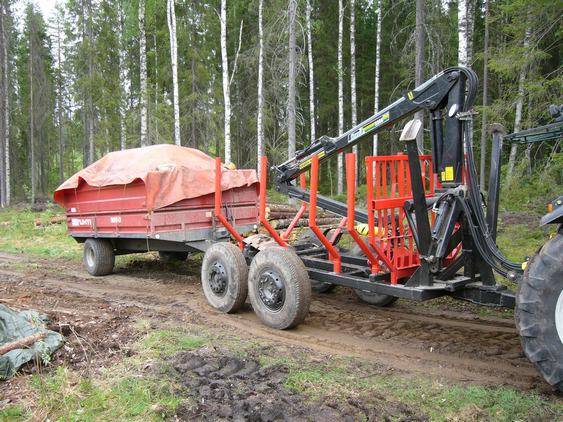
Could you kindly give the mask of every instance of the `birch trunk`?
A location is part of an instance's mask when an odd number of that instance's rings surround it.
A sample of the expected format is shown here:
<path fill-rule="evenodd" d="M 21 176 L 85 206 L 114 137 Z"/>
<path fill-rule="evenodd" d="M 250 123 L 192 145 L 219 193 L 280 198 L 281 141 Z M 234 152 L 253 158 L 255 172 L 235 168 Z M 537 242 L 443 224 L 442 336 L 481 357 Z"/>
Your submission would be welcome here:
<path fill-rule="evenodd" d="M 489 36 L 489 16 L 490 0 L 484 0 L 485 12 L 485 23 L 484 36 L 483 59 L 483 106 L 482 117 L 481 134 L 480 145 L 481 149 L 480 160 L 480 184 L 482 189 L 485 189 L 486 183 L 485 177 L 486 163 L 487 137 L 487 124 L 488 88 L 488 70 Z"/>
<path fill-rule="evenodd" d="M 264 136 L 263 113 L 264 104 L 263 91 L 263 58 L 264 50 L 263 27 L 263 0 L 259 0 L 258 20 L 259 38 L 259 47 L 258 70 L 258 81 L 257 94 L 258 98 L 257 123 L 257 166 L 258 176 L 260 177 L 261 168 L 260 164 L 261 158 L 264 154 L 263 150 L 264 146 Z"/>
<path fill-rule="evenodd" d="M 125 21 L 125 15 L 123 9 L 123 3 L 119 1 L 119 9 L 120 29 L 118 37 L 119 37 L 119 70 L 120 90 L 119 109 L 120 131 L 120 149 L 122 150 L 126 149 L 126 109 L 127 99 L 130 91 L 129 84 L 129 78 L 127 77 L 126 62 L 126 46 L 124 41 Z"/>
<path fill-rule="evenodd" d="M 296 0 L 289 0 L 289 11 L 288 15 L 289 21 L 289 49 L 288 60 L 289 64 L 288 79 L 288 102 L 287 106 L 288 122 L 288 158 L 290 159 L 295 156 L 296 141 L 296 109 L 295 105 L 296 99 L 296 38 L 295 29 L 297 2 Z"/>
<path fill-rule="evenodd" d="M 377 16 L 376 41 L 376 49 L 375 72 L 374 99 L 374 113 L 377 113 L 379 109 L 379 104 L 380 76 L 380 60 L 381 56 L 380 52 L 381 46 L 382 15 L 382 0 L 377 0 L 377 11 L 376 9 Z M 374 156 L 378 155 L 378 134 L 375 134 L 373 138 L 373 154 Z"/>
<path fill-rule="evenodd" d="M 4 181 L 5 185 L 5 205 L 9 207 L 11 200 L 11 172 L 10 149 L 10 127 L 9 78 L 8 38 L 5 31 L 4 54 L 5 59 L 4 64 L 4 72 L 3 74 L 4 82 L 3 86 L 4 90 L 3 94 L 4 102 L 4 137 L 5 141 L 4 146 L 4 153 L 5 165 L 4 169 L 5 173 Z M 9 13 L 8 6 L 5 6 L 5 16 L 7 17 Z"/>
<path fill-rule="evenodd" d="M 226 0 L 221 0 L 221 12 L 220 16 L 221 24 L 221 46 L 222 68 L 223 95 L 224 97 L 224 121 L 225 163 L 231 163 L 231 141 L 230 120 L 231 114 L 230 91 L 230 86 L 228 64 L 227 41 L 227 25 Z"/>
<path fill-rule="evenodd" d="M 316 139 L 316 127 L 315 104 L 315 96 L 314 73 L 313 53 L 312 36 L 311 13 L 312 13 L 311 0 L 307 0 L 306 9 L 306 22 L 307 40 L 308 60 L 309 82 L 309 101 L 310 123 L 310 143 L 313 143 Z"/>
<path fill-rule="evenodd" d="M 416 0 L 416 48 L 415 71 L 415 83 L 418 87 L 423 81 L 424 75 L 424 71 L 423 67 L 424 63 L 425 31 L 424 27 L 425 15 L 425 9 L 424 0 Z M 423 154 L 424 140 L 423 130 L 421 130 L 418 135 L 416 140 L 419 154 Z M 424 116 L 424 112 L 420 111 L 415 114 L 415 117 L 424 123 Z"/>
<path fill-rule="evenodd" d="M 525 92 L 524 87 L 527 70 L 527 63 L 525 63 L 520 70 L 518 86 L 518 94 L 516 104 L 514 128 L 514 132 L 519 132 L 521 129 L 522 112 L 524 96 Z M 517 151 L 517 143 L 512 143 L 509 158 L 507 172 L 507 180 L 512 177 Z M 529 26 L 526 30 L 523 43 L 524 49 L 527 50 L 529 46 L 529 40 L 531 33 L 531 29 Z"/>
<path fill-rule="evenodd" d="M 344 95 L 343 88 L 344 90 L 343 81 L 343 21 L 344 15 L 343 0 L 339 0 L 339 15 L 338 38 L 338 52 L 337 50 L 338 58 L 338 135 L 340 136 L 344 131 Z M 344 181 L 343 172 L 343 153 L 338 153 L 337 172 L 337 194 L 340 195 L 343 193 L 343 185 Z"/>
<path fill-rule="evenodd" d="M 140 60 L 140 86 L 141 94 L 140 127 L 140 139 L 141 147 L 148 146 L 148 141 L 147 137 L 148 127 L 147 115 L 148 103 L 147 78 L 146 47 L 145 20 L 145 0 L 139 0 L 138 19 L 139 28 Z"/>
<path fill-rule="evenodd" d="M 474 0 L 458 0 L 458 64 L 461 66 L 470 66 L 473 59 L 472 54 L 473 50 L 472 45 L 473 45 L 472 41 L 474 20 L 474 15 L 475 5 Z M 465 123 L 469 138 L 472 139 L 473 135 L 473 120 L 471 116 Z"/>
<path fill-rule="evenodd" d="M 178 81 L 178 73 L 177 69 L 178 65 L 177 54 L 177 46 L 176 23 L 175 7 L 174 0 L 168 0 L 168 13 L 167 13 L 170 38 L 171 63 L 172 67 L 173 91 L 174 124 L 174 137 L 176 145 L 181 145 L 180 128 L 179 94 Z"/>
<path fill-rule="evenodd" d="M 94 163 L 95 158 L 94 131 L 94 110 L 92 93 L 93 85 L 92 87 L 93 75 L 93 40 L 92 1 L 88 0 L 87 3 L 88 23 L 87 27 L 88 47 L 88 81 L 89 85 L 87 102 L 88 100 L 88 164 Z"/>
<path fill-rule="evenodd" d="M 357 122 L 357 107 L 356 84 L 356 77 L 355 36 L 355 0 L 350 0 L 350 63 L 351 103 L 351 113 L 352 127 L 356 126 Z M 356 144 L 353 148 L 353 153 L 357 155 L 358 153 L 358 147 Z M 357 160 L 357 164 L 359 164 L 361 160 Z"/>

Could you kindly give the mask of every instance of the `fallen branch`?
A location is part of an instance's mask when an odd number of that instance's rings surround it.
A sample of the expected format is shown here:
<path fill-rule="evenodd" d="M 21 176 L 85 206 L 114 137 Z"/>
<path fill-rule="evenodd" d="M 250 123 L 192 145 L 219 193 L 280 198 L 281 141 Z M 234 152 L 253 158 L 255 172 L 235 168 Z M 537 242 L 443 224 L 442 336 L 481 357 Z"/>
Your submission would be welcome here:
<path fill-rule="evenodd" d="M 20 349 L 27 347 L 34 344 L 36 342 L 43 339 L 45 336 L 45 332 L 41 332 L 23 338 L 13 342 L 0 346 L 0 356 L 1 356 L 13 350 Z"/>

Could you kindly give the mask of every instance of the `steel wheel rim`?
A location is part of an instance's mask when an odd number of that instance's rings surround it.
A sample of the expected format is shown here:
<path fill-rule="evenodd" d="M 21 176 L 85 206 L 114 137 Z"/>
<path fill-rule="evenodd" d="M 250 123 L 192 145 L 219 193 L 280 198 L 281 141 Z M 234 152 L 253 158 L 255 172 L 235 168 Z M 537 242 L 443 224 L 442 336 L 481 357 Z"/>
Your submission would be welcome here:
<path fill-rule="evenodd" d="M 560 340 L 563 345 L 563 290 L 559 293 L 559 297 L 555 308 L 555 323 L 557 332 Z"/>
<path fill-rule="evenodd" d="M 215 261 L 211 266 L 209 274 L 208 283 L 209 286 L 214 295 L 221 297 L 225 296 L 228 286 L 228 278 L 227 273 L 224 267 L 220 261 Z"/>
<path fill-rule="evenodd" d="M 268 270 L 262 273 L 258 281 L 258 295 L 261 301 L 270 311 L 277 312 L 282 308 L 285 302 L 285 284 L 283 279 L 276 271 Z"/>
<path fill-rule="evenodd" d="M 95 264 L 95 255 L 93 250 L 90 246 L 86 251 L 86 260 L 87 264 L 89 267 L 93 267 Z"/>

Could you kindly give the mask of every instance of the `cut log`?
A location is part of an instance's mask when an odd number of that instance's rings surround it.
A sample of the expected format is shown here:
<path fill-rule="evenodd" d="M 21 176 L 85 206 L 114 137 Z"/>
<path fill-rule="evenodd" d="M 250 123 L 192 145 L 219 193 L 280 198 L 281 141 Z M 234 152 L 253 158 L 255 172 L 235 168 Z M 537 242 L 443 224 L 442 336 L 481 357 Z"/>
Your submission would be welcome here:
<path fill-rule="evenodd" d="M 58 215 L 51 217 L 46 221 L 44 222 L 40 219 L 39 218 L 35 220 L 35 226 L 38 227 L 50 225 L 59 224 L 63 223 L 67 221 L 65 215 Z"/>
<path fill-rule="evenodd" d="M 13 350 L 20 349 L 33 345 L 36 342 L 43 339 L 45 336 L 45 332 L 41 332 L 23 338 L 13 342 L 0 346 L 0 356 L 1 356 Z"/>
<path fill-rule="evenodd" d="M 288 227 L 291 223 L 292 219 L 279 219 L 270 221 L 270 223 L 274 229 L 284 229 Z M 332 217 L 326 217 L 322 218 L 317 218 L 316 223 L 319 225 L 327 225 L 338 224 L 341 219 Z M 309 225 L 309 221 L 308 218 L 303 218 L 298 220 L 296 227 L 305 227 Z"/>

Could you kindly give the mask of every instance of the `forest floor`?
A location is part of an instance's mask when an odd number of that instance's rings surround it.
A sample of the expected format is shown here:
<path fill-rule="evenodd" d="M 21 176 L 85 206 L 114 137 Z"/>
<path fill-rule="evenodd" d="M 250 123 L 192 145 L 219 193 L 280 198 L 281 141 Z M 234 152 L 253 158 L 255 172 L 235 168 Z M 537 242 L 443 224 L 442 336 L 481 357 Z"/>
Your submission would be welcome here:
<path fill-rule="evenodd" d="M 25 367 L 18 376 L 0 384 L 0 420 L 121 420 L 125 419 L 236 420 L 557 420 L 563 418 L 563 399 L 550 388 L 523 355 L 511 310 L 486 309 L 464 302 L 442 299 L 421 304 L 400 299 L 392 308 L 378 309 L 359 302 L 349 289 L 341 288 L 328 295 L 314 295 L 307 321 L 295 330 L 277 331 L 261 325 L 248 305 L 236 315 L 222 315 L 208 306 L 199 286 L 199 256 L 178 264 L 161 263 L 155 254 L 118 257 L 115 274 L 101 278 L 90 277 L 80 265 L 81 247 L 68 237 L 63 224 L 48 224 L 53 214 L 13 210 L 0 213 L 0 303 L 16 309 L 36 309 L 50 316 L 50 328 L 65 334 L 66 343 L 47 364 L 36 362 Z M 516 259 L 532 253 L 547 235 L 519 216 L 509 216 L 507 224 L 501 224 L 499 244 L 509 246 L 509 254 Z"/>

